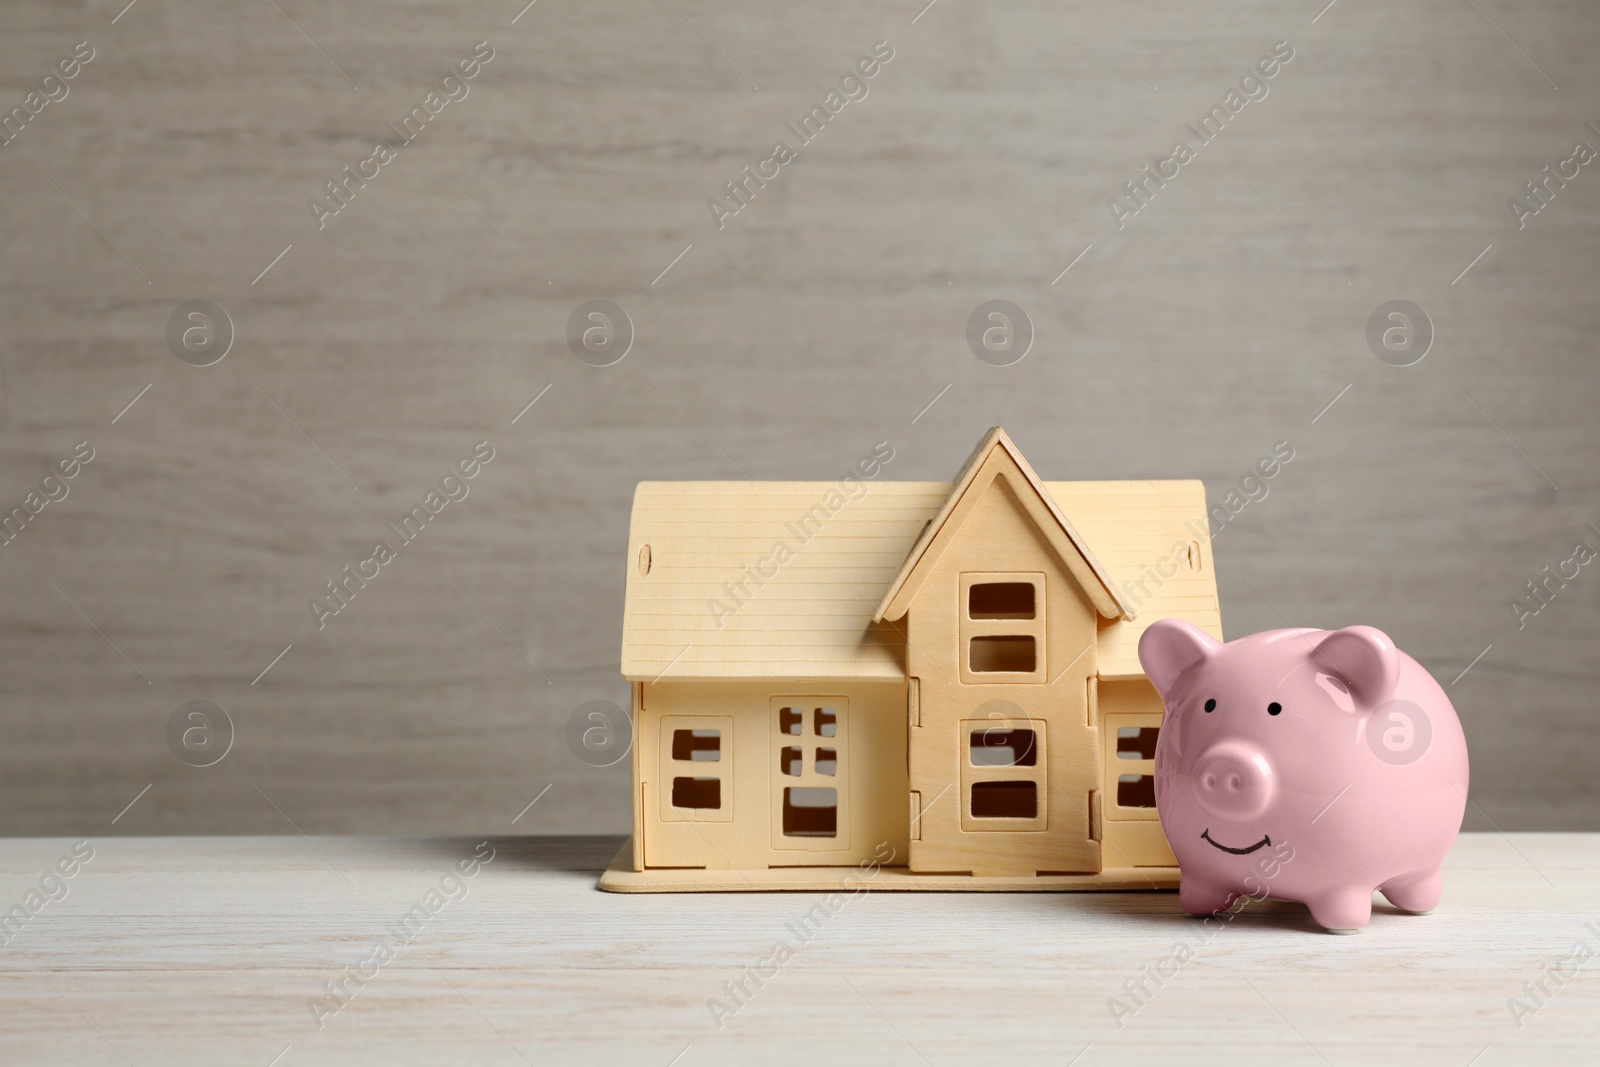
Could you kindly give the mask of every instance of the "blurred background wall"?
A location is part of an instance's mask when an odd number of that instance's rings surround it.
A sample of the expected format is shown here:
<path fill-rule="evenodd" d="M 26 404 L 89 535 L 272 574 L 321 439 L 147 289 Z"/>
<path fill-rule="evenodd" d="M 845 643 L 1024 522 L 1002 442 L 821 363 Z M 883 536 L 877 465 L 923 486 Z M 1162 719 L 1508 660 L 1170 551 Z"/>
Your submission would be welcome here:
<path fill-rule="evenodd" d="M 1202 478 L 1221 513 L 1214 544 L 1228 635 L 1287 625 L 1379 625 L 1448 687 L 1475 760 L 1468 828 L 1600 830 L 1593 764 L 1600 753 L 1600 568 L 1567 562 L 1600 545 L 1596 266 L 1600 251 L 1600 168 L 1574 147 L 1600 148 L 1600 8 L 1576 2 L 1073 2 L 732 5 L 695 0 L 430 2 L 9 2 L 0 14 L 0 307 L 0 506 L 25 510 L 0 554 L 0 833 L 622 832 L 628 826 L 627 762 L 592 768 L 568 748 L 568 718 L 586 700 L 628 701 L 617 668 L 630 494 L 640 479 L 827 479 L 884 440 L 892 479 L 949 479 L 987 426 L 1003 423 L 1046 479 Z M 318 620 L 307 600 L 362 561 L 479 441 L 494 457 L 338 614 Z M 621 362 L 573 354 L 568 319 L 591 299 L 623 308 L 634 336 Z M 232 747 L 210 767 L 168 736 L 175 709 L 197 699 L 226 710 Z M 1012 301 L 1026 358 L 969 346 L 968 319 L 987 300 Z M 1282 441 L 1294 454 L 1269 482 L 1239 482 Z M 840 83 L 881 42 L 873 75 Z M 818 107 L 809 144 L 791 129 Z"/>

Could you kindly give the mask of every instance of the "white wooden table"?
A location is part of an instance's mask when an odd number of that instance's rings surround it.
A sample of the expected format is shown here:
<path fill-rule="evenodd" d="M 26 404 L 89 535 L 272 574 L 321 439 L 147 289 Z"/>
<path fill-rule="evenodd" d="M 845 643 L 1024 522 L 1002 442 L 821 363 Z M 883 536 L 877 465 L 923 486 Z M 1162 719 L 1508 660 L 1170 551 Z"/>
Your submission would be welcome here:
<path fill-rule="evenodd" d="M 443 871 L 473 857 L 477 839 L 300 837 L 100 839 L 72 877 L 44 885 L 57 896 L 0 938 L 0 1064 L 447 1064 L 966 1063 L 1466 1063 L 1593 1062 L 1600 1056 L 1600 961 L 1559 960 L 1582 942 L 1600 954 L 1600 835 L 1463 835 L 1448 861 L 1443 906 L 1431 917 L 1402 916 L 1380 904 L 1369 927 L 1354 938 L 1322 934 L 1298 904 L 1252 905 L 1203 943 L 1204 926 L 1178 912 L 1174 893 L 946 894 L 868 892 L 826 913 L 803 943 L 796 933 L 820 894 L 612 895 L 594 890 L 595 876 L 619 845 L 617 838 L 492 838 L 493 860 L 459 883 L 389 962 L 367 962 L 403 916 L 442 884 Z M 0 840 L 0 907 L 18 906 L 75 843 L 70 839 Z M 368 979 L 343 1008 L 317 1022 L 309 1002 L 351 972 Z M 780 939 L 796 949 L 739 1003 L 723 987 L 767 960 Z M 1507 1004 L 1515 996 L 1535 1010 L 1516 1025 Z M 1543 980 L 1551 994 L 1540 1008 L 1523 987 Z M 717 1027 L 707 1002 L 715 998 L 732 1011 Z M 1131 1011 L 1118 1026 L 1107 1003 L 1115 997 Z M 1164 964 L 1186 942 L 1194 958 Z M 1127 990 L 1142 979 L 1150 993 L 1136 1001 Z"/>

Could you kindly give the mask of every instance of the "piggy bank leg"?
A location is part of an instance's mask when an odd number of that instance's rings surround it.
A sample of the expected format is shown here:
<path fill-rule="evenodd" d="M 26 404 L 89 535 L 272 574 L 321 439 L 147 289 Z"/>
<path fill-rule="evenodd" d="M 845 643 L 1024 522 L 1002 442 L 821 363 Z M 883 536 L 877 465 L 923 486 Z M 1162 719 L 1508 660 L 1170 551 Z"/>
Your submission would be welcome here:
<path fill-rule="evenodd" d="M 1369 923 L 1372 905 L 1372 888 L 1345 887 L 1334 889 L 1320 896 L 1306 901 L 1314 920 L 1332 933 L 1352 934 Z"/>
<path fill-rule="evenodd" d="M 1441 871 L 1436 868 L 1420 874 L 1413 874 L 1394 879 L 1380 886 L 1380 890 L 1394 907 L 1416 914 L 1427 914 L 1437 906 L 1441 896 Z"/>
<path fill-rule="evenodd" d="M 1233 890 L 1180 873 L 1179 902 L 1184 911 L 1197 916 L 1210 915 L 1226 908 L 1237 894 Z"/>

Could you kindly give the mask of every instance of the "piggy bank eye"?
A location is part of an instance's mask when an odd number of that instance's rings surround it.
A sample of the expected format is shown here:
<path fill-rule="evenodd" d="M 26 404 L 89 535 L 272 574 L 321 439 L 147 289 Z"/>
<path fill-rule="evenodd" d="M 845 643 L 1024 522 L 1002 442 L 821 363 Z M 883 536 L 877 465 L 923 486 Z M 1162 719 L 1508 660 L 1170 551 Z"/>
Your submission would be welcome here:
<path fill-rule="evenodd" d="M 1204 705 L 1204 710 L 1206 713 L 1210 713 L 1214 711 L 1216 707 L 1216 703 L 1215 699 L 1208 699 Z"/>
<path fill-rule="evenodd" d="M 1280 714 L 1282 710 L 1281 704 L 1277 702 L 1273 702 L 1268 705 L 1267 711 L 1269 715 L 1276 716 Z"/>

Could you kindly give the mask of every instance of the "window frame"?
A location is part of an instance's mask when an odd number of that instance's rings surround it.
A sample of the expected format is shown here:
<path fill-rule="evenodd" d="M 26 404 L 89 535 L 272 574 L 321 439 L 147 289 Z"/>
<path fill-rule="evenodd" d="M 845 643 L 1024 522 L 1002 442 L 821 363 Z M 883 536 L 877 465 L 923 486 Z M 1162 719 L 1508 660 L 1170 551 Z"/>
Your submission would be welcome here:
<path fill-rule="evenodd" d="M 841 694 L 771 696 L 768 713 L 770 740 L 767 748 L 770 807 L 770 847 L 777 851 L 816 853 L 844 851 L 850 847 L 850 788 L 849 699 Z M 835 837 L 793 836 L 783 833 L 783 816 L 786 788 L 833 788 L 836 798 Z M 785 708 L 801 708 L 801 733 L 797 735 L 781 731 L 781 717 Z M 800 775 L 787 774 L 783 765 L 784 749 L 800 749 Z M 818 750 L 831 750 L 834 754 L 834 775 L 819 774 L 816 766 Z M 818 711 L 823 708 L 834 709 L 833 734 L 818 733 Z"/>
<path fill-rule="evenodd" d="M 1105 714 L 1104 772 L 1105 792 L 1102 807 L 1104 819 L 1117 822 L 1160 821 L 1157 807 L 1124 807 L 1119 801 L 1121 775 L 1128 775 L 1155 778 L 1155 759 L 1126 759 L 1119 756 L 1119 731 L 1123 729 L 1154 729 L 1158 733 L 1163 727 L 1163 714 L 1159 712 L 1111 712 Z"/>
<path fill-rule="evenodd" d="M 1047 680 L 1048 650 L 1047 641 L 1048 589 L 1045 572 L 965 572 L 960 575 L 958 595 L 958 660 L 961 683 L 973 685 L 1012 684 L 1044 684 Z M 1028 584 L 1034 586 L 1034 615 L 1033 619 L 972 618 L 970 610 L 972 586 L 987 584 Z M 1032 637 L 1034 644 L 1034 670 L 1027 672 L 973 671 L 971 661 L 972 639 L 977 637 Z"/>
<path fill-rule="evenodd" d="M 1049 757 L 1047 721 L 1042 719 L 1019 718 L 1013 719 L 993 715 L 988 718 L 959 720 L 961 800 L 960 822 L 962 831 L 999 832 L 1042 832 L 1048 828 L 1048 813 L 1050 806 L 1048 769 Z M 978 817 L 972 814 L 973 785 L 989 782 L 1032 782 L 1035 787 L 1036 804 L 1035 815 L 1030 818 L 1004 818 Z M 972 736 L 991 730 L 1028 730 L 1034 733 L 1035 761 L 1032 765 L 975 765 L 971 757 Z"/>
<path fill-rule="evenodd" d="M 659 743 L 659 780 L 656 789 L 661 822 L 729 823 L 735 819 L 733 715 L 702 715 L 668 714 L 662 716 Z M 674 778 L 719 778 L 720 808 L 679 808 L 672 803 Z M 674 739 L 677 730 L 717 730 L 720 734 L 717 760 L 674 759 Z"/>

